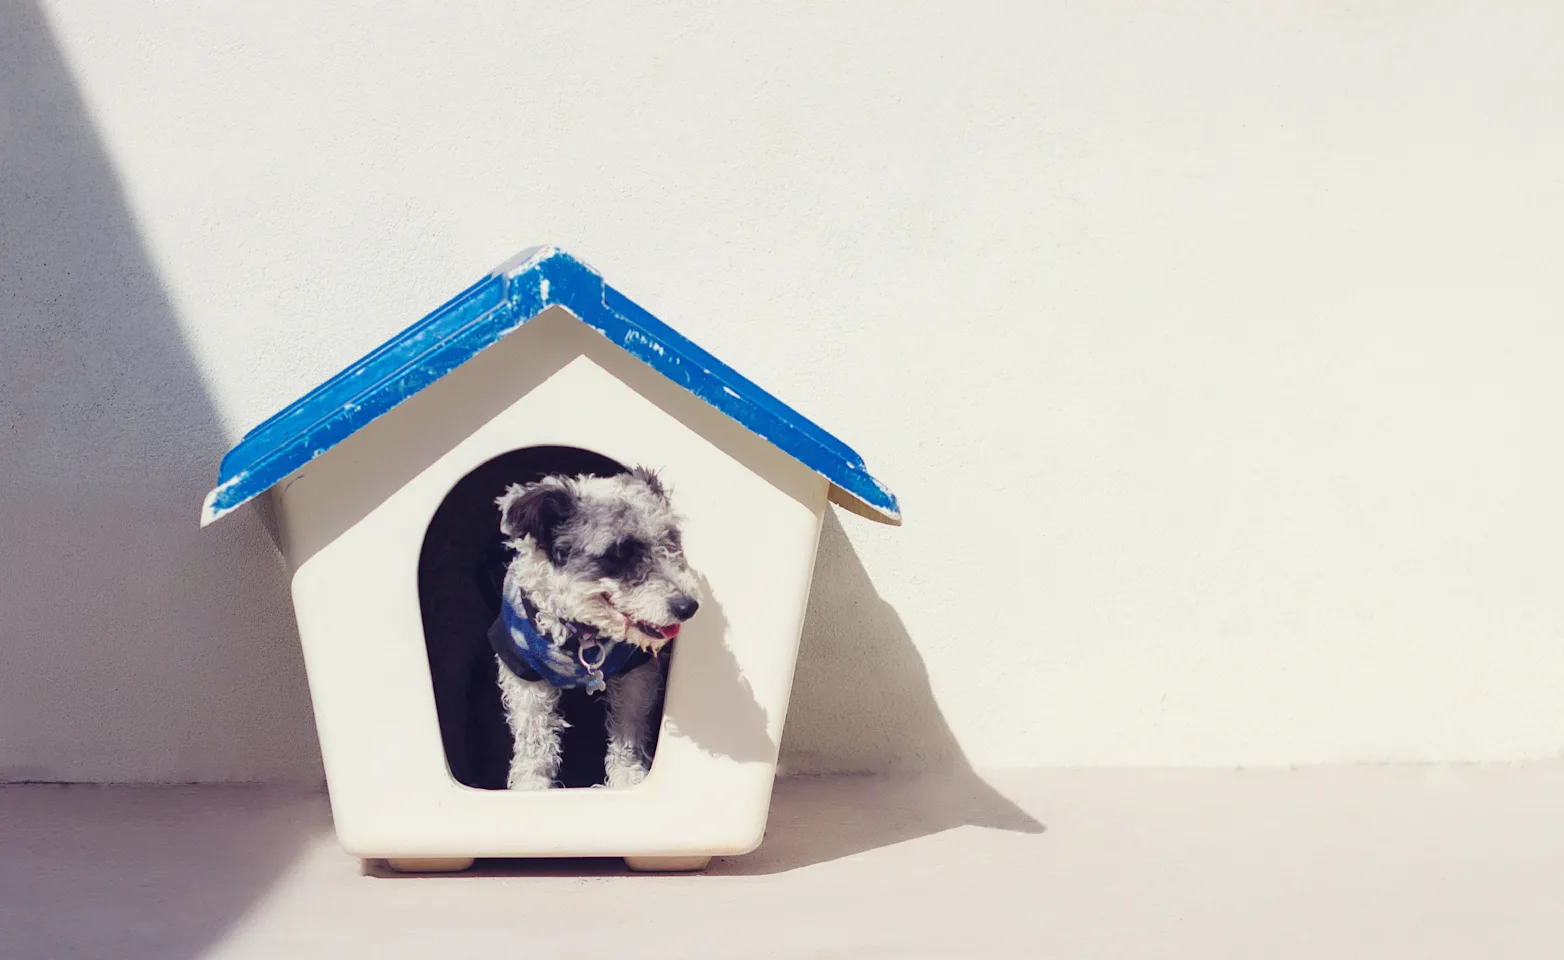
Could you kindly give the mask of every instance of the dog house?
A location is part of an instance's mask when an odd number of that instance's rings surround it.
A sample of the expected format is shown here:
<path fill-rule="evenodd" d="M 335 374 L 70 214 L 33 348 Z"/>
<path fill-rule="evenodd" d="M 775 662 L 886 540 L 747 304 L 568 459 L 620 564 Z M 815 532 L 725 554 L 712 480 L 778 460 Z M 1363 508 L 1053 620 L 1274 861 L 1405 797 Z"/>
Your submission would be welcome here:
<path fill-rule="evenodd" d="M 417 871 L 463 870 L 476 857 L 624 857 L 634 870 L 700 869 L 712 857 L 754 850 L 763 836 L 820 527 L 828 500 L 874 521 L 900 523 L 897 502 L 852 449 L 747 380 L 618 292 L 586 265 L 553 247 L 525 251 L 250 432 L 226 455 L 203 510 L 203 527 L 270 490 L 292 589 L 337 835 L 349 853 Z M 684 550 L 702 585 L 701 608 L 674 644 L 654 758 L 646 780 L 629 788 L 506 790 L 493 776 L 498 707 L 492 654 L 482 637 L 492 617 L 473 570 L 499 533 L 494 498 L 506 485 L 556 473 L 615 473 L 634 464 L 658 470 L 684 519 Z M 594 781 L 590 770 L 573 775 L 582 787 Z"/>

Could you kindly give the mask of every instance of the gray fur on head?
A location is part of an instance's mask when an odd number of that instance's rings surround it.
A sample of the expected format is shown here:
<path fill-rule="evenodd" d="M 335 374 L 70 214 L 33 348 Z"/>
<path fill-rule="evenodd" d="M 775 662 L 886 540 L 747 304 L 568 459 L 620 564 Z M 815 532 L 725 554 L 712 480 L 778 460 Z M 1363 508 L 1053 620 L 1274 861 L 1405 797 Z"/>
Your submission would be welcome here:
<path fill-rule="evenodd" d="M 496 502 L 500 509 L 500 527 L 517 553 L 504 578 L 506 598 L 516 605 L 525 594 L 540 611 L 538 627 L 563 637 L 551 626 L 560 619 L 589 625 L 609 636 L 656 650 L 677 633 L 677 625 L 695 614 L 698 585 L 685 560 L 677 516 L 666 488 L 652 470 L 638 468 L 628 473 L 605 477 L 551 475 L 531 484 L 511 486 Z"/>

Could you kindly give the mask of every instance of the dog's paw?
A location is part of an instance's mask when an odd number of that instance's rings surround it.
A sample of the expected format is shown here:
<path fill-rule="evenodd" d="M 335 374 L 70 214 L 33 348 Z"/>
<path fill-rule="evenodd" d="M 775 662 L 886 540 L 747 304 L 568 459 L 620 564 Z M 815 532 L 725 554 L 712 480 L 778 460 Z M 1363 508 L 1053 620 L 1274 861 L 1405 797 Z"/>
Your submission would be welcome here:
<path fill-rule="evenodd" d="M 533 772 L 529 773 L 512 770 L 507 781 L 507 789 L 514 790 L 546 790 L 552 787 L 552 779 L 545 774 Z"/>
<path fill-rule="evenodd" d="M 648 774 L 647 766 L 638 763 L 628 764 L 616 764 L 610 763 L 605 767 L 606 777 L 606 786 L 613 788 L 633 787 L 643 782 Z"/>

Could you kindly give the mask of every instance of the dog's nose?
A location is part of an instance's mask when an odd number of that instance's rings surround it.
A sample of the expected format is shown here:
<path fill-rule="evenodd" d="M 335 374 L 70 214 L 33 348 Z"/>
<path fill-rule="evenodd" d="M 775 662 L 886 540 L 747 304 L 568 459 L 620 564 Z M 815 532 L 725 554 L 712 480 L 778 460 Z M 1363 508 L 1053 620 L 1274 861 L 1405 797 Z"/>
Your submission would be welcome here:
<path fill-rule="evenodd" d="M 682 596 L 670 604 L 670 611 L 680 621 L 689 620 L 697 611 L 700 605 L 693 597 Z"/>

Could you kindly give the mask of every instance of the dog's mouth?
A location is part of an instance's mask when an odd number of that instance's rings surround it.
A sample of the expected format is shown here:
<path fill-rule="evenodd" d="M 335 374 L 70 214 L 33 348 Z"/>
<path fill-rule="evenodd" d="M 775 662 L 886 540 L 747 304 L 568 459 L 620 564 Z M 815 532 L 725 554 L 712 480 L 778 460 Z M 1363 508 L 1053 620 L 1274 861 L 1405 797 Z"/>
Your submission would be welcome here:
<path fill-rule="evenodd" d="M 635 619 L 617 609 L 609 596 L 605 591 L 600 598 L 605 605 L 627 623 L 626 640 L 641 646 L 655 648 L 674 639 L 679 635 L 682 624 L 677 621 L 664 625 L 655 624 L 648 621 Z M 650 643 L 641 643 L 642 638 Z M 642 637 L 637 637 L 638 632 Z"/>
<path fill-rule="evenodd" d="M 671 641 L 679 635 L 682 625 L 678 622 L 660 626 L 640 620 L 634 622 L 635 628 L 655 641 L 664 642 Z"/>

